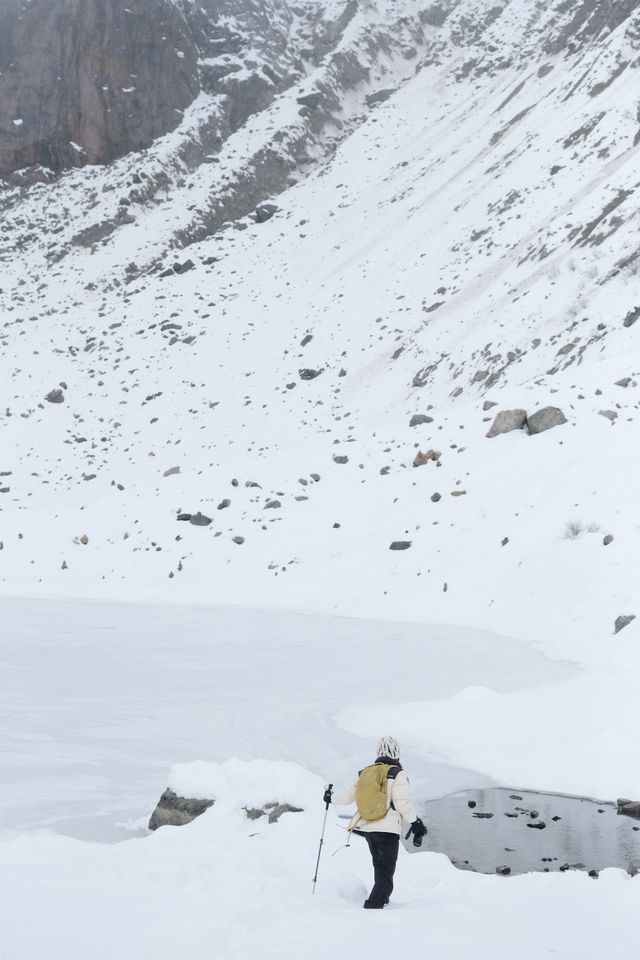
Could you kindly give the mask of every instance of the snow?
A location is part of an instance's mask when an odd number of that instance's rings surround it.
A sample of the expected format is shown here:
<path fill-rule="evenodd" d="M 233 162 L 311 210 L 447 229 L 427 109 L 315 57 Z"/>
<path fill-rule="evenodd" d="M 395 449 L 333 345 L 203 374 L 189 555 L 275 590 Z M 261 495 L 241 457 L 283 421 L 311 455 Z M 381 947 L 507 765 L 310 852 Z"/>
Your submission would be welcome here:
<path fill-rule="evenodd" d="M 188 168 L 181 154 L 223 105 L 202 93 L 172 135 L 109 168 L 74 170 L 54 184 L 3 190 L 2 362 L 6 395 L 0 425 L 0 960 L 167 960 L 178 953 L 200 958 L 383 956 L 398 950 L 448 957 L 597 958 L 636 948 L 637 881 L 621 870 L 505 878 L 457 872 L 442 855 L 401 852 L 393 902 L 375 916 L 360 909 L 372 877 L 368 853 L 355 842 L 345 851 L 344 822 L 331 810 L 316 893 L 310 889 L 323 819 L 322 790 L 365 765 L 381 733 L 399 737 L 416 804 L 468 787 L 491 784 L 640 800 L 637 748 L 639 495 L 633 463 L 638 444 L 639 325 L 622 326 L 637 303 L 637 103 L 631 73 L 635 39 L 625 24 L 574 55 L 547 55 L 538 46 L 571 16 L 514 1 L 477 44 L 463 40 L 485 6 L 462 0 L 444 28 L 433 28 L 414 59 L 362 50 L 370 78 L 343 93 L 342 142 L 329 163 L 320 142 L 311 144 L 268 224 L 245 218 L 182 251 L 178 239 L 235 181 L 250 183 L 267 144 L 284 164 L 307 129 L 295 98 L 328 80 L 327 61 L 226 140 L 213 163 Z M 145 832 L 155 802 L 166 786 L 217 801 L 190 826 Z M 499 409 L 560 406 L 568 423 L 533 437 L 520 430 L 488 440 L 486 433 Z M 413 14 L 413 2 L 362 4 L 341 48 L 349 54 L 362 35 Z M 279 800 L 304 807 L 272 824 L 247 820 L 242 808 Z M 129 220 L 87 247 L 80 231 L 116 220 L 124 197 Z M 160 280 L 153 270 L 190 257 L 196 269 Z M 128 189 L 138 171 L 167 185 L 149 194 Z M 398 86 L 389 100 L 368 112 L 365 95 Z M 175 521 L 182 511 L 210 515 L 207 528 Z M 441 457 L 413 469 L 415 453 L 430 449 Z M 63 382 L 64 404 L 47 404 L 45 395 Z M 615 617 L 635 613 L 637 618 L 614 637 Z M 432 424 L 410 428 L 414 413 L 429 413 Z M 299 378 L 304 367 L 323 370 L 312 382 Z M 397 539 L 412 541 L 406 552 L 388 550 Z"/>

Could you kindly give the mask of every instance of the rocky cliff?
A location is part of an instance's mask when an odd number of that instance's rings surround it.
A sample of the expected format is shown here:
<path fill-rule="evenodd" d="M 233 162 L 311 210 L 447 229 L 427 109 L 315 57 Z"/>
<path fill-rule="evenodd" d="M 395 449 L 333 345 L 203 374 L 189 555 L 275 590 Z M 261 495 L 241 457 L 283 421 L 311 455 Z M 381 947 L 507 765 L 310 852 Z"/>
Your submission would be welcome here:
<path fill-rule="evenodd" d="M 150 144 L 156 137 L 176 127 L 199 90 L 195 45 L 189 29 L 176 7 L 165 0 L 33 0 L 29 3 L 11 0 L 0 5 L 0 175 L 37 164 L 55 171 L 88 163 L 103 163 Z"/>

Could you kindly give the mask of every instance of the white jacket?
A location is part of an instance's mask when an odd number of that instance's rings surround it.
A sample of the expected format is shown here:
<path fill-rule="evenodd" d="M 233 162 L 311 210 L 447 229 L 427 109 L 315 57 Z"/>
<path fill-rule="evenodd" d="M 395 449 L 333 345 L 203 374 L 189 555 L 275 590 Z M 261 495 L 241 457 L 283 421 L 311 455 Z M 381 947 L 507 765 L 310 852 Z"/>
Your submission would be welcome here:
<path fill-rule="evenodd" d="M 394 833 L 400 835 L 407 832 L 408 828 L 418 817 L 411 801 L 409 782 L 404 770 L 400 770 L 394 779 L 387 778 L 387 804 L 390 808 L 384 818 L 369 822 L 359 818 L 357 810 L 352 822 L 356 825 L 354 830 L 364 832 L 379 832 Z M 355 776 L 346 786 L 332 791 L 331 803 L 338 805 L 351 805 L 355 800 L 355 792 L 359 777 Z M 403 828 L 403 821 L 407 824 Z"/>

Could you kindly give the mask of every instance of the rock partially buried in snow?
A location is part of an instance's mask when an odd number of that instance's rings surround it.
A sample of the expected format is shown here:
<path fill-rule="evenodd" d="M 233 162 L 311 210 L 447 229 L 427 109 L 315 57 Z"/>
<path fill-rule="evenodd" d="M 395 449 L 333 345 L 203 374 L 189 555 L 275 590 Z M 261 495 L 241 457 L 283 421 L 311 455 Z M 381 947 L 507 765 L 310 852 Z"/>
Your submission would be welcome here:
<path fill-rule="evenodd" d="M 190 822 L 203 813 L 214 804 L 214 800 L 208 799 L 186 798 L 177 796 L 171 789 L 167 789 L 162 795 L 149 821 L 149 829 L 153 831 L 164 825 L 180 826 Z"/>
<path fill-rule="evenodd" d="M 248 819 L 252 820 L 256 820 L 267 815 L 269 823 L 275 823 L 283 813 L 290 812 L 303 812 L 302 808 L 286 803 L 271 802 L 264 804 L 264 808 L 244 808 Z"/>
<path fill-rule="evenodd" d="M 489 439 L 510 431 L 522 429 L 525 425 L 527 420 L 527 414 L 525 410 L 521 409 L 499 411 L 496 416 L 492 425 L 486 435 Z"/>
<path fill-rule="evenodd" d="M 635 615 L 621 615 L 616 618 L 614 626 L 614 634 L 616 634 L 628 625 L 635 619 Z"/>
<path fill-rule="evenodd" d="M 558 407 L 548 406 L 538 411 L 527 418 L 527 423 L 530 434 L 538 434 L 559 425 L 566 423 L 566 418 L 563 413 Z"/>
<path fill-rule="evenodd" d="M 411 418 L 409 426 L 412 427 L 424 424 L 428 424 L 433 422 L 433 418 L 427 415 L 423 414 L 414 414 Z"/>
<path fill-rule="evenodd" d="M 255 209 L 255 219 L 258 224 L 264 223 L 273 217 L 276 212 L 278 212 L 278 207 L 272 204 L 262 204 Z"/>
<path fill-rule="evenodd" d="M 54 404 L 58 404 L 63 403 L 65 398 L 62 389 L 53 389 L 46 395 L 45 399 L 49 402 Z"/>
<path fill-rule="evenodd" d="M 634 801 L 624 798 L 620 798 L 617 800 L 618 814 L 619 814 L 631 817 L 635 819 L 640 819 L 640 802 Z"/>
<path fill-rule="evenodd" d="M 412 541 L 395 541 L 390 544 L 389 549 L 393 551 L 401 551 L 409 549 L 412 545 Z"/>
<path fill-rule="evenodd" d="M 195 515 L 190 516 L 189 521 L 191 524 L 199 526 L 205 526 L 209 525 L 212 521 L 212 519 L 198 511 Z"/>
<path fill-rule="evenodd" d="M 420 451 L 413 460 L 413 467 L 418 467 L 427 464 L 430 460 L 437 461 L 440 459 L 441 453 L 431 449 L 423 453 Z"/>
<path fill-rule="evenodd" d="M 163 477 L 165 478 L 174 475 L 180 474 L 181 471 L 179 466 L 174 466 L 163 472 Z"/>

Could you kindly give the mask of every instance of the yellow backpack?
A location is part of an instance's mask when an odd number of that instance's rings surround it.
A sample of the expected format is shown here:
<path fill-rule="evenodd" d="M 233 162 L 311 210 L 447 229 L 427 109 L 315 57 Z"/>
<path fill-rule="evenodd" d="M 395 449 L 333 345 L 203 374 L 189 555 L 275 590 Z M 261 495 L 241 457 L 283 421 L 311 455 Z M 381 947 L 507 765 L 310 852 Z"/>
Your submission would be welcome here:
<path fill-rule="evenodd" d="M 355 826 L 362 820 L 369 822 L 374 822 L 385 817 L 389 809 L 387 798 L 387 782 L 390 770 L 395 768 L 397 773 L 400 768 L 397 764 L 375 763 L 361 770 L 355 792 L 355 800 L 359 816 L 356 822 Z"/>

